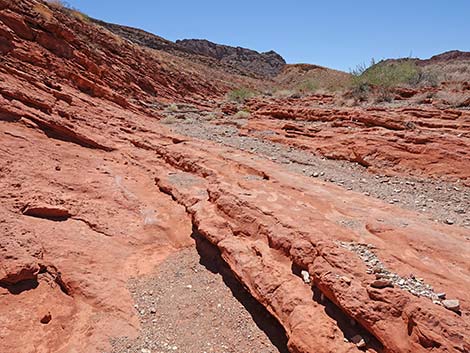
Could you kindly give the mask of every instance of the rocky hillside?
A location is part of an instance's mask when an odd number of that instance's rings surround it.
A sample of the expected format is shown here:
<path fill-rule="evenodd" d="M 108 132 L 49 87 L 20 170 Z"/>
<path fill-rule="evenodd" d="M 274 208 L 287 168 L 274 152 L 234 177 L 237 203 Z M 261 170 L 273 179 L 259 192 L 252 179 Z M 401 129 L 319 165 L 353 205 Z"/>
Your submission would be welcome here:
<path fill-rule="evenodd" d="M 428 59 L 411 58 L 391 59 L 384 60 L 380 63 L 392 63 L 397 62 L 410 61 L 416 64 L 420 68 L 427 77 L 431 79 L 432 83 L 449 82 L 459 82 L 464 83 L 470 81 L 470 52 L 454 50 L 435 55 Z"/>
<path fill-rule="evenodd" d="M 334 91 L 346 87 L 349 83 L 351 78 L 350 74 L 340 71 L 316 65 L 306 64 L 289 64 L 284 66 L 280 73 L 276 76 L 274 80 L 278 87 L 290 90 L 297 90 L 306 91 L 306 93 L 318 90 L 327 90 Z"/>
<path fill-rule="evenodd" d="M 233 47 L 224 45 L 216 44 L 206 40 L 186 39 L 188 40 L 179 40 L 175 43 L 185 49 L 193 53 L 202 55 L 214 58 L 231 67 L 239 67 L 249 72 L 265 77 L 274 77 L 279 73 L 286 63 L 284 59 L 280 55 L 273 51 L 263 53 L 259 53 L 253 50 L 239 47 Z"/>
<path fill-rule="evenodd" d="M 470 111 L 435 107 L 337 107 L 333 95 L 311 95 L 305 98 L 254 97 L 242 103 L 228 102 L 224 93 L 247 79 L 162 50 L 155 50 L 132 43 L 62 6 L 35 0 L 0 0 L 0 353 L 148 352 L 391 353 L 466 353 L 470 351 L 470 301 L 468 267 L 470 255 L 470 190 L 469 185 Z"/>
<path fill-rule="evenodd" d="M 114 33 L 134 43 L 154 49 L 165 51 L 178 56 L 188 58 L 213 67 L 218 67 L 228 72 L 261 78 L 271 78 L 275 76 L 279 73 L 286 63 L 280 55 L 273 51 L 261 53 L 245 48 L 222 45 L 205 40 L 197 40 L 193 39 L 177 40 L 176 43 L 142 30 L 130 27 L 93 20 L 96 23 L 108 29 Z"/>
<path fill-rule="evenodd" d="M 470 61 L 470 52 L 458 51 L 459 50 L 454 50 L 435 55 L 428 59 L 415 59 L 418 65 L 425 66 L 425 65 L 448 62 Z"/>

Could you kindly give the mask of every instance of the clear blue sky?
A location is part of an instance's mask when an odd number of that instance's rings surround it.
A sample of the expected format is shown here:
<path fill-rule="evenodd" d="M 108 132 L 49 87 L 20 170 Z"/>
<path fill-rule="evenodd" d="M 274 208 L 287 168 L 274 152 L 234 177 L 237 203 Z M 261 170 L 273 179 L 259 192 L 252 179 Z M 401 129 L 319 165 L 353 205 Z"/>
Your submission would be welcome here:
<path fill-rule="evenodd" d="M 456 49 L 470 52 L 470 0 L 397 0 L 393 1 L 367 0 L 311 1 L 241 0 L 234 1 L 214 0 L 132 0 L 67 0 L 69 4 L 93 17 L 107 21 L 141 28 L 171 40 L 187 38 L 203 38 L 219 43 L 250 48 L 260 51 L 276 50 L 290 63 L 304 62 L 317 64 L 347 71 L 361 63 L 368 63 L 372 57 L 378 59 L 409 56 L 425 58 L 444 51 Z"/>

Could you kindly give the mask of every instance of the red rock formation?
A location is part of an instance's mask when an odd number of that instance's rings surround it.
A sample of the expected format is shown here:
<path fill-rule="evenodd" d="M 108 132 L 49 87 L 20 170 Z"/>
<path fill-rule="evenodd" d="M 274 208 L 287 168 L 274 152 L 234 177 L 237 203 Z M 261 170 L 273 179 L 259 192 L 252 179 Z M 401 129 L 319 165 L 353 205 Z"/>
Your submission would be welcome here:
<path fill-rule="evenodd" d="M 469 184 L 470 178 L 470 113 L 462 110 L 405 107 L 399 108 L 324 108 L 313 105 L 317 97 L 301 100 L 295 99 L 273 100 L 255 100 L 250 102 L 249 107 L 253 117 L 243 131 L 248 134 L 269 130 L 277 132 L 264 137 L 271 140 L 309 150 L 332 159 L 340 159 L 358 162 L 376 172 L 443 178 L 453 180 L 460 179 Z"/>
<path fill-rule="evenodd" d="M 0 351 L 5 352 L 102 352 L 109 348 L 109 338 L 136 335 L 139 327 L 126 284 L 129 278 L 149 272 L 171 252 L 192 244 L 191 233 L 195 230 L 218 247 L 241 283 L 285 326 L 291 352 L 357 352 L 354 335 L 361 335 L 369 352 L 469 352 L 469 325 L 468 230 L 431 223 L 421 216 L 334 186 L 291 174 L 282 167 L 240 151 L 171 134 L 159 122 L 155 110 L 159 99 L 195 101 L 198 97 L 219 95 L 223 87 L 159 61 L 155 54 L 116 39 L 107 33 L 33 0 L 16 2 L 0 0 L 0 142 L 0 324 Z M 283 124 L 288 131 L 299 131 L 297 114 L 318 121 L 370 129 L 376 132 L 370 144 L 384 131 L 394 149 L 409 127 L 399 118 L 402 114 L 425 131 L 444 126 L 452 144 L 456 123 L 464 134 L 468 117 L 464 113 L 400 110 L 390 116 L 381 111 L 344 111 L 310 110 L 306 107 L 270 108 L 260 103 L 253 108 L 261 124 Z M 377 279 L 363 258 L 346 244 L 370 244 L 375 257 L 391 272 L 406 278 L 410 273 L 460 301 L 461 312 L 457 314 L 399 287 L 374 288 L 369 285 Z M 449 175 L 464 177 L 466 163 L 457 154 L 469 148 L 460 144 L 445 155 L 444 166 L 453 165 Z M 424 160 L 411 169 L 421 171 L 432 159 Z M 363 155 L 372 148 L 362 143 L 356 154 Z M 300 271 L 308 271 L 312 283 L 304 283 Z M 381 167 L 365 155 L 364 161 Z M 443 151 L 437 142 L 435 151 Z"/>

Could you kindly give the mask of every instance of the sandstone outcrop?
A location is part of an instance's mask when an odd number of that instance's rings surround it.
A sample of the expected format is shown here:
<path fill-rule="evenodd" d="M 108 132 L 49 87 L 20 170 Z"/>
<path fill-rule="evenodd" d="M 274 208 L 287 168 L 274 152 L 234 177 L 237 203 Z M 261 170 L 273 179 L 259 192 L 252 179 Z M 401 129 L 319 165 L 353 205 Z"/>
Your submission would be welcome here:
<path fill-rule="evenodd" d="M 469 352 L 470 340 L 468 260 L 470 256 L 468 229 L 431 222 L 423 216 L 325 182 L 290 173 L 285 167 L 247 152 L 171 133 L 160 121 L 162 108 L 169 102 L 186 102 L 210 111 L 227 88 L 223 83 L 173 66 L 152 51 L 124 42 L 102 29 L 36 0 L 0 1 L 0 178 L 0 352 L 101 352 L 109 350 L 111 338 L 137 335 L 139 324 L 127 283 L 130 278 L 148 273 L 170 253 L 194 244 L 191 234 L 196 232 L 217 246 L 236 277 L 285 328 L 291 353 L 329 352 Z M 338 158 L 351 158 L 346 152 L 356 138 L 356 153 L 373 167 L 400 172 L 435 173 L 464 179 L 468 177 L 467 113 L 450 110 L 334 111 L 308 108 L 308 102 L 273 104 L 257 101 L 250 104 L 254 117 L 252 130 L 266 124 L 274 130 L 300 137 L 318 133 L 304 130 L 301 120 L 314 121 L 342 131 L 343 147 L 327 146 L 329 151 L 337 150 Z M 436 294 L 436 300 L 397 286 L 371 286 L 379 278 L 357 250 L 366 246 L 386 270 L 403 278 L 414 278 Z M 458 313 L 442 307 L 437 292 L 459 300 Z M 411 145 L 419 157 L 409 163 L 395 150 L 406 150 Z M 429 154 L 418 148 L 429 141 Z M 437 138 L 438 129 L 446 134 L 447 140 Z M 308 272 L 310 283 L 305 282 L 301 271 Z M 282 142 L 292 137 L 280 135 Z M 410 128 L 414 124 L 421 134 Z"/>
<path fill-rule="evenodd" d="M 269 130 L 276 133 L 263 136 L 269 140 L 287 144 L 308 150 L 331 159 L 338 159 L 356 162 L 376 172 L 441 178 L 449 180 L 461 180 L 468 185 L 470 181 L 470 172 L 468 158 L 470 154 L 470 112 L 456 109 L 440 109 L 433 107 L 367 108 L 339 108 L 331 106 L 332 97 L 319 95 L 302 99 L 252 100 L 248 105 L 253 117 L 244 128 L 245 133 L 260 136 L 260 132 Z M 322 101 L 330 107 L 322 107 Z"/>

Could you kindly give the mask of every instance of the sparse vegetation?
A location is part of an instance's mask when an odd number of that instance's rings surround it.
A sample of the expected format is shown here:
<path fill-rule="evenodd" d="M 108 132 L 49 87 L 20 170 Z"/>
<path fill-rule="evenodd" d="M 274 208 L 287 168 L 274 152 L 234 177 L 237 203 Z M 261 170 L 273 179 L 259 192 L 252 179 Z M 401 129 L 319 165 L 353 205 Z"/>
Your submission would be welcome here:
<path fill-rule="evenodd" d="M 177 104 L 175 103 L 173 103 L 169 105 L 166 110 L 170 112 L 177 112 L 179 109 Z"/>
<path fill-rule="evenodd" d="M 47 4 L 51 7 L 58 9 L 64 9 L 71 15 L 77 19 L 84 22 L 90 22 L 90 20 L 89 16 L 78 10 L 72 7 L 68 2 L 61 0 L 47 0 Z"/>
<path fill-rule="evenodd" d="M 60 0 L 47 0 L 47 2 L 50 6 L 58 8 L 69 8 L 70 6 L 69 4 L 64 1 Z"/>
<path fill-rule="evenodd" d="M 249 88 L 240 88 L 231 91 L 227 94 L 227 98 L 231 101 L 242 103 L 246 102 L 249 99 L 255 96 L 256 95 L 255 91 Z"/>
<path fill-rule="evenodd" d="M 292 90 L 286 89 L 279 89 L 281 90 L 276 90 L 273 95 L 276 98 L 286 98 L 294 96 L 292 95 L 297 95 L 298 93 L 297 91 L 290 89 Z"/>
<path fill-rule="evenodd" d="M 417 67 L 414 61 L 405 59 L 405 60 L 394 62 L 388 62 L 384 61 L 377 63 L 373 58 L 369 67 L 364 64 L 358 65 L 355 70 L 351 70 L 352 77 L 351 84 L 352 88 L 351 93 L 355 100 L 360 101 L 367 101 L 373 92 L 376 102 L 389 102 L 393 100 L 393 94 L 392 89 L 396 87 L 405 86 L 415 86 L 423 79 L 423 75 L 421 69 Z"/>
<path fill-rule="evenodd" d="M 357 88 L 365 86 L 372 87 L 372 86 L 386 88 L 396 87 L 402 85 L 413 85 L 418 83 L 420 78 L 420 70 L 413 61 L 409 60 L 389 63 L 383 62 L 376 63 L 373 59 L 369 68 L 364 65 L 359 65 L 356 69 L 351 71 L 353 78 L 353 87 Z"/>
<path fill-rule="evenodd" d="M 69 9 L 70 14 L 76 18 L 77 19 L 83 22 L 91 22 L 91 20 L 89 16 L 78 10 L 74 9 Z"/>
<path fill-rule="evenodd" d="M 37 13 L 47 21 L 51 21 L 54 16 L 53 17 L 53 12 L 48 7 L 41 3 L 36 3 L 33 8 L 36 13 Z"/>
<path fill-rule="evenodd" d="M 300 93 L 305 94 L 312 93 L 318 90 L 320 88 L 319 87 L 318 83 L 312 80 L 308 80 L 301 82 L 298 86 L 296 90 Z"/>
<path fill-rule="evenodd" d="M 249 112 L 245 110 L 240 110 L 242 111 L 238 111 L 234 116 L 234 118 L 239 119 L 248 119 L 250 117 L 250 113 Z"/>
<path fill-rule="evenodd" d="M 466 107 L 470 106 L 470 96 L 469 94 L 453 92 L 446 90 L 436 92 L 435 99 L 439 101 L 443 104 L 450 107 L 455 108 L 459 108 Z"/>

